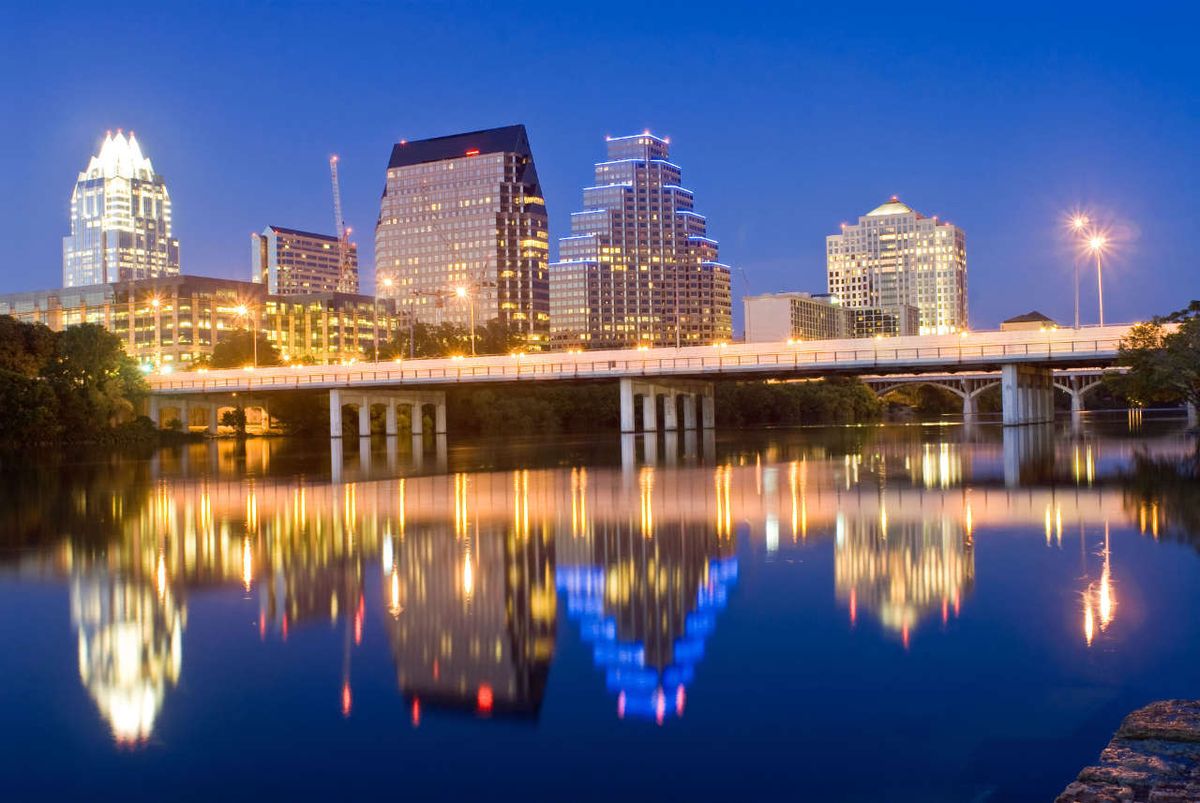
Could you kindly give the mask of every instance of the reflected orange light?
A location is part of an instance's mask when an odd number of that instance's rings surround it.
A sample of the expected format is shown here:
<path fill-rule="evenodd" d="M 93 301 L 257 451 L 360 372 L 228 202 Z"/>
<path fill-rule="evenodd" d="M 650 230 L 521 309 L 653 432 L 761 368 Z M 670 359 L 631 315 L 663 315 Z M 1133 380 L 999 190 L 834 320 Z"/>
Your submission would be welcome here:
<path fill-rule="evenodd" d="M 1091 585 L 1084 595 L 1084 633 L 1087 645 L 1090 647 L 1093 641 L 1095 625 L 1091 601 Z"/>
<path fill-rule="evenodd" d="M 343 717 L 348 717 L 352 708 L 352 691 L 348 680 L 343 683 L 341 691 L 341 710 Z"/>
<path fill-rule="evenodd" d="M 413 728 L 419 727 L 421 718 L 421 708 L 419 698 L 414 697 L 412 702 L 410 715 Z"/>
<path fill-rule="evenodd" d="M 675 706 L 676 714 L 679 718 L 683 716 L 686 700 L 685 690 L 683 684 L 677 687 L 675 699 Z"/>

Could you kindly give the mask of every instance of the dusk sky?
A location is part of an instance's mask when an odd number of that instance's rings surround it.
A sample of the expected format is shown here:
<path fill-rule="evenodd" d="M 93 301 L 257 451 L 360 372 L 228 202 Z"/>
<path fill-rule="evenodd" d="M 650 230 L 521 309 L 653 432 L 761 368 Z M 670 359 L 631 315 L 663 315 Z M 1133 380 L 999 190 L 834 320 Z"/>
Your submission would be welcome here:
<path fill-rule="evenodd" d="M 825 4 L 814 6 L 697 3 L 214 3 L 182 4 L 6 3 L 0 38 L 0 214 L 6 222 L 0 292 L 59 286 L 71 187 L 108 129 L 133 129 L 171 192 L 184 273 L 249 278 L 249 233 L 271 224 L 328 232 L 333 229 L 327 157 L 340 153 L 347 222 L 354 228 L 369 286 L 374 224 L 392 142 L 516 123 L 527 125 L 551 216 L 552 257 L 604 151 L 604 136 L 649 130 L 671 139 L 672 154 L 733 271 L 736 298 L 750 291 L 825 290 L 825 237 L 895 194 L 915 208 L 966 229 L 971 324 L 980 329 L 1033 307 L 1068 322 L 1073 251 L 1062 218 L 1081 205 L 1110 224 L 1117 247 L 1105 271 L 1106 319 L 1124 321 L 1175 309 L 1200 296 L 1195 215 L 1200 203 L 1200 83 L 1195 6 L 1006 4 Z M 1095 276 L 1089 271 L 1083 294 L 1084 321 L 1095 321 Z"/>

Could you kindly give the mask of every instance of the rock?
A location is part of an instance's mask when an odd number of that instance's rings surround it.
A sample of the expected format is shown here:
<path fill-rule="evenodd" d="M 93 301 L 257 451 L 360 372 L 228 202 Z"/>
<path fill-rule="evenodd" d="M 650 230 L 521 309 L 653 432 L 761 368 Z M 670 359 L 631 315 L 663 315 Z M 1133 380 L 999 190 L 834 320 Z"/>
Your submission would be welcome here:
<path fill-rule="evenodd" d="M 1107 747 L 1102 751 L 1098 765 L 1086 768 L 1056 799 L 1056 803 L 1200 803 L 1200 701 L 1170 700 L 1153 703 L 1128 715 Z"/>

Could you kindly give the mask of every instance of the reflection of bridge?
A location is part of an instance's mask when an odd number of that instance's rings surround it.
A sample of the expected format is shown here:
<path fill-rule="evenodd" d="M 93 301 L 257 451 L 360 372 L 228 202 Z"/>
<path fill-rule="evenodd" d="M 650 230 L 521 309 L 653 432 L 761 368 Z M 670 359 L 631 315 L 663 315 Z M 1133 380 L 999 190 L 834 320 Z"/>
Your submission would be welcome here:
<path fill-rule="evenodd" d="M 713 379 L 790 379 L 833 375 L 944 374 L 948 372 L 1000 372 L 1005 424 L 1044 422 L 1052 412 L 1052 370 L 1067 368 L 1098 368 L 1113 364 L 1128 325 L 1041 331 L 980 332 L 960 335 L 901 337 L 882 340 L 843 340 L 732 344 L 715 347 L 532 354 L 357 364 L 344 366 L 299 366 L 171 374 L 151 376 L 151 416 L 157 419 L 162 409 L 174 405 L 186 425 L 192 407 L 228 404 L 234 393 L 261 401 L 275 392 L 324 390 L 329 393 L 331 436 L 340 438 L 343 405 L 358 407 L 360 435 L 370 434 L 370 408 L 377 405 L 385 407 L 387 435 L 399 432 L 397 409 L 407 410 L 414 433 L 421 424 L 423 406 L 432 405 L 436 432 L 445 432 L 445 389 L 452 386 L 536 382 L 620 381 L 621 431 L 635 431 L 637 398 L 641 398 L 644 429 L 670 429 L 713 426 Z"/>

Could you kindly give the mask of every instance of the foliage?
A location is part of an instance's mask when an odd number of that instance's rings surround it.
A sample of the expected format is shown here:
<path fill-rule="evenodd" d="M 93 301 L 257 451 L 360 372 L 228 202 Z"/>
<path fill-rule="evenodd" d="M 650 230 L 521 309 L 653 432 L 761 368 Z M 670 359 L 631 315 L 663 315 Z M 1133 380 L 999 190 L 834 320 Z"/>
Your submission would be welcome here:
<path fill-rule="evenodd" d="M 619 389 L 615 385 L 545 386 L 518 386 L 497 390 L 492 388 L 454 389 L 448 395 L 448 422 L 453 431 L 487 435 L 530 434 L 552 434 L 567 431 L 579 432 L 615 428 L 619 421 Z"/>
<path fill-rule="evenodd" d="M 97 324 L 81 324 L 57 333 L 42 325 L 22 323 L 9 316 L 0 316 L 0 401 L 6 414 L 0 425 L 0 443 L 7 445 L 32 444 L 61 440 L 78 442 L 106 440 L 120 427 L 134 420 L 134 408 L 146 392 L 145 382 L 134 361 L 125 355 L 120 339 Z"/>
<path fill-rule="evenodd" d="M 246 412 L 244 407 L 238 406 L 224 411 L 221 416 L 219 423 L 222 425 L 234 428 L 238 437 L 245 437 L 247 419 Z"/>
<path fill-rule="evenodd" d="M 260 366 L 277 366 L 283 364 L 278 350 L 264 332 L 257 332 L 257 359 L 255 355 L 255 338 L 249 330 L 241 329 L 232 332 L 214 345 L 211 359 L 207 365 L 215 369 L 238 368 L 256 363 Z"/>
<path fill-rule="evenodd" d="M 785 425 L 842 423 L 861 423 L 879 420 L 881 405 L 873 392 L 858 380 L 837 377 L 817 381 L 776 383 L 747 382 L 716 385 L 716 413 L 718 426 L 747 427 L 778 424 Z"/>
<path fill-rule="evenodd" d="M 936 418 L 947 415 L 962 414 L 962 398 L 945 388 L 927 384 L 900 385 L 885 395 L 884 402 L 890 411 L 894 408 L 910 408 L 919 418 Z"/>
<path fill-rule="evenodd" d="M 1121 344 L 1118 363 L 1129 369 L 1127 373 L 1107 380 L 1113 389 L 1139 405 L 1185 402 L 1200 406 L 1200 301 L 1193 300 L 1185 309 L 1134 326 Z"/>
<path fill-rule="evenodd" d="M 470 329 L 453 323 L 431 324 L 419 322 L 400 331 L 395 340 L 381 347 L 380 354 L 382 359 L 403 358 L 435 358 L 469 354 L 471 350 Z M 475 329 L 475 352 L 481 355 L 510 353 L 514 342 L 511 333 L 501 320 L 493 319 Z"/>

